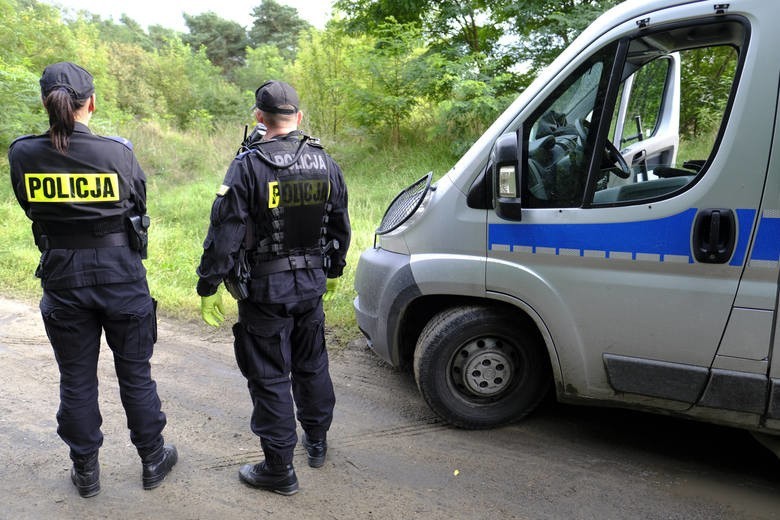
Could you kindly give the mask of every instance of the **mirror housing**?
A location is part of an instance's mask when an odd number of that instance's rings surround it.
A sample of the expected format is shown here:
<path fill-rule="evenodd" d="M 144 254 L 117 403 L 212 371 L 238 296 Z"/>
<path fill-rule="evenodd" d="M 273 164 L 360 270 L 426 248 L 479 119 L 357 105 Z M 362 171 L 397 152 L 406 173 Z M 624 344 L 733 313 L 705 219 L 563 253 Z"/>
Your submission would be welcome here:
<path fill-rule="evenodd" d="M 506 220 L 521 221 L 521 174 L 519 166 L 519 147 L 517 133 L 513 132 L 502 135 L 497 139 L 493 149 L 491 158 L 492 170 L 494 206 L 499 217 Z"/>

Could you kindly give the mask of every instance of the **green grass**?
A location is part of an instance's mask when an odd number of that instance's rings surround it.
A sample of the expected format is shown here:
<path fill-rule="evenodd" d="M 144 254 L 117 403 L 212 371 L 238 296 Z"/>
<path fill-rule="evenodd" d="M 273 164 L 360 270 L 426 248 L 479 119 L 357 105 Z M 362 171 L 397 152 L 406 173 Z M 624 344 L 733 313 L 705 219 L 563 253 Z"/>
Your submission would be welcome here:
<path fill-rule="evenodd" d="M 122 134 L 134 143 L 137 156 L 148 178 L 148 212 L 151 218 L 149 257 L 145 260 L 151 292 L 158 301 L 158 310 L 162 315 L 187 320 L 199 320 L 199 298 L 194 290 L 198 278 L 195 273 L 202 251 L 202 245 L 208 226 L 210 208 L 218 187 L 243 135 L 243 126 L 228 126 L 211 134 L 185 134 L 163 129 L 153 123 L 125 128 Z M 397 149 L 330 142 L 323 138 L 326 148 L 342 167 L 349 192 L 349 207 L 353 234 L 345 271 L 334 299 L 325 304 L 329 329 L 339 337 L 348 338 L 358 334 L 352 307 L 354 275 L 360 252 L 373 245 L 374 232 L 388 204 L 399 191 L 432 169 L 436 179 L 449 169 L 456 159 L 450 155 L 445 143 L 433 146 L 420 144 Z M 32 300 L 40 296 L 39 282 L 33 275 L 39 256 L 32 239 L 29 222 L 15 199 L 8 181 L 0 186 L 0 217 L 4 223 L 0 241 L 0 282 L 5 288 L 4 296 Z M 236 319 L 236 305 L 223 289 L 223 301 L 227 304 L 228 322 Z M 4 153 L 0 168 L 6 180 L 10 177 Z"/>

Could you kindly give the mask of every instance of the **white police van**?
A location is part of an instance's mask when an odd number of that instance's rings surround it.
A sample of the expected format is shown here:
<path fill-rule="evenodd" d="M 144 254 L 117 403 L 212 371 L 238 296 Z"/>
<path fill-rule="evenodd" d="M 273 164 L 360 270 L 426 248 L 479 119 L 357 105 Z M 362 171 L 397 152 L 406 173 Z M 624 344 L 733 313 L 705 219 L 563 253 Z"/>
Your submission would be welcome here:
<path fill-rule="evenodd" d="M 412 363 L 418 387 L 430 407 L 446 421 L 464 428 L 486 428 L 521 418 L 535 407 L 552 384 L 559 401 L 614 405 L 677 414 L 769 433 L 780 433 L 780 365 L 777 312 L 780 247 L 780 144 L 778 108 L 780 73 L 780 3 L 766 0 L 631 0 L 602 15 L 526 89 L 446 175 L 432 186 L 430 174 L 400 194 L 389 207 L 375 237 L 375 246 L 363 252 L 357 267 L 355 308 L 358 324 L 376 353 L 396 367 Z M 692 99 L 679 87 L 694 81 L 718 81 L 722 99 Z M 680 113 L 701 110 L 695 141 L 680 138 Z M 704 62 L 712 77 L 689 77 Z"/>

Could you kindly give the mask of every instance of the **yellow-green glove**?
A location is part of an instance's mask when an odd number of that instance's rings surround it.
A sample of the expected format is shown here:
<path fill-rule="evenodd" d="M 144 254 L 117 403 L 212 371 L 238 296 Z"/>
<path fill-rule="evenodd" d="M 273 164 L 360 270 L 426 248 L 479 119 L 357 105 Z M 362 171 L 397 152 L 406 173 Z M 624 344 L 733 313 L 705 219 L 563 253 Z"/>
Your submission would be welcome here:
<path fill-rule="evenodd" d="M 222 301 L 221 294 L 218 292 L 213 295 L 201 297 L 201 314 L 204 322 L 213 327 L 219 327 L 224 320 L 224 309 Z"/>
<path fill-rule="evenodd" d="M 323 296 L 323 301 L 329 301 L 333 299 L 339 283 L 339 278 L 328 278 L 326 282 L 326 292 Z"/>

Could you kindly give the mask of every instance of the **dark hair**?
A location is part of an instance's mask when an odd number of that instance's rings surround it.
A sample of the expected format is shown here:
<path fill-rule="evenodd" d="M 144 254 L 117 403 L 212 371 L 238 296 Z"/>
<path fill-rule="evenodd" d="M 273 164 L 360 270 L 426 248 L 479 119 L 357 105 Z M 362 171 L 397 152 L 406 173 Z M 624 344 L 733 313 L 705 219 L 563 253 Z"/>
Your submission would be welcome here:
<path fill-rule="evenodd" d="M 261 111 L 263 115 L 263 118 L 267 125 L 273 127 L 277 127 L 291 123 L 296 123 L 297 112 L 294 114 L 285 114 L 269 112 Z"/>
<path fill-rule="evenodd" d="M 75 124 L 75 111 L 83 107 L 88 99 L 80 100 L 74 100 L 68 90 L 64 88 L 55 88 L 43 99 L 43 103 L 49 115 L 50 133 L 51 140 L 56 150 L 62 153 L 66 153 L 68 149 L 70 137 L 73 133 Z"/>

